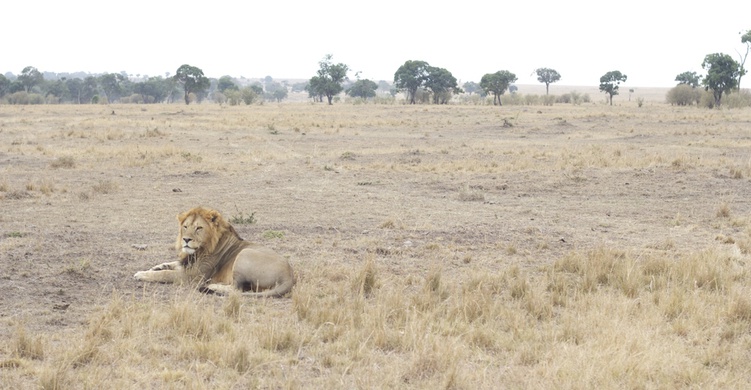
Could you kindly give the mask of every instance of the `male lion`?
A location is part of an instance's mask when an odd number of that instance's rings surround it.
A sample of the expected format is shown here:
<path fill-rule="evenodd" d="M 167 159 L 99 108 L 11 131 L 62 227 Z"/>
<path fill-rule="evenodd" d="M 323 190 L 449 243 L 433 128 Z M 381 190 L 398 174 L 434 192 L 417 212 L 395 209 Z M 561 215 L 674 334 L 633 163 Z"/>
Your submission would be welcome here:
<path fill-rule="evenodd" d="M 262 297 L 281 297 L 291 290 L 295 282 L 292 269 L 288 261 L 273 251 L 242 239 L 231 225 L 216 210 L 198 207 L 177 215 L 180 226 L 175 249 L 179 251 L 179 260 L 158 265 L 146 271 L 137 272 L 133 277 L 138 280 L 152 282 L 173 283 L 184 282 L 198 284 L 200 291 L 221 294 L 229 294 L 235 287 L 247 295 Z"/>

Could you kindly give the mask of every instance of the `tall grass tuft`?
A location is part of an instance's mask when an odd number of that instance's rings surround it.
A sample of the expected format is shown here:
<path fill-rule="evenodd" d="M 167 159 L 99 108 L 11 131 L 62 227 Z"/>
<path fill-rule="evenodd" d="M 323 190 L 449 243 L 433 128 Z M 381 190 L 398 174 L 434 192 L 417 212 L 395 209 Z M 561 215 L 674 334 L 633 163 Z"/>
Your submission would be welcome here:
<path fill-rule="evenodd" d="M 370 297 L 378 287 L 379 283 L 376 270 L 373 259 L 369 258 L 365 263 L 355 279 L 353 285 L 355 292 L 359 295 L 366 297 Z"/>
<path fill-rule="evenodd" d="M 33 337 L 28 334 L 24 326 L 18 325 L 12 345 L 12 352 L 17 357 L 29 359 L 42 360 L 44 357 L 44 346 L 41 337 Z"/>

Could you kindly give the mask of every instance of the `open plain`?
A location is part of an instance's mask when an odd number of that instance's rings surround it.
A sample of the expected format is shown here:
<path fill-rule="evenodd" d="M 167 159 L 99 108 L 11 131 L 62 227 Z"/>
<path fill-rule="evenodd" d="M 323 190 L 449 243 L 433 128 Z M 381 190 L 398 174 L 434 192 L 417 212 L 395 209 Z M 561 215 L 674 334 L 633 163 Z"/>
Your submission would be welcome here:
<path fill-rule="evenodd" d="M 295 103 L 230 107 L 213 104 L 161 105 L 0 106 L 0 388 L 174 388 L 178 389 L 263 388 L 743 388 L 751 384 L 751 111 L 668 106 L 656 98 L 639 106 L 622 95 L 612 107 L 599 101 L 580 105 L 522 106 L 323 104 Z M 198 205 L 218 208 L 244 238 L 271 247 L 291 261 L 298 283 L 287 299 L 257 299 L 204 295 L 189 286 L 146 284 L 133 280 L 133 273 L 175 258 L 176 214 Z"/>

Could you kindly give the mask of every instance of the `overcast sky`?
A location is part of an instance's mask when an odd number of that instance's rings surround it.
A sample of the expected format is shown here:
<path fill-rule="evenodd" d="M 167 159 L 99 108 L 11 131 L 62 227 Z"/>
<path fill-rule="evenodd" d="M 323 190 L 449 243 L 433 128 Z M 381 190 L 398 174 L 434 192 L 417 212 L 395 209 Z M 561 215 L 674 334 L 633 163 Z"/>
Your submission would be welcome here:
<path fill-rule="evenodd" d="M 628 75 L 627 87 L 670 87 L 676 75 L 688 70 L 704 74 L 700 64 L 707 53 L 723 52 L 738 60 L 738 52 L 746 52 L 738 33 L 751 28 L 751 0 L 718 0 L 710 2 L 643 0 L 591 1 L 579 0 L 498 1 L 447 1 L 373 0 L 366 2 L 332 0 L 316 1 L 189 1 L 133 0 L 121 2 L 40 0 L 32 2 L 15 1 L 1 5 L 3 38 L 0 42 L 0 73 L 11 72 L 18 75 L 29 64 L 44 72 L 122 72 L 153 76 L 171 74 L 184 63 L 201 68 L 208 77 L 226 76 L 255 78 L 306 79 L 314 75 L 324 54 L 333 54 L 333 61 L 348 64 L 351 79 L 358 70 L 363 78 L 392 81 L 394 72 L 407 60 L 422 60 L 450 71 L 460 82 L 479 81 L 483 74 L 505 69 L 517 74 L 519 84 L 537 84 L 534 69 L 548 66 L 562 74 L 561 85 L 598 86 L 600 76 L 614 69 Z"/>

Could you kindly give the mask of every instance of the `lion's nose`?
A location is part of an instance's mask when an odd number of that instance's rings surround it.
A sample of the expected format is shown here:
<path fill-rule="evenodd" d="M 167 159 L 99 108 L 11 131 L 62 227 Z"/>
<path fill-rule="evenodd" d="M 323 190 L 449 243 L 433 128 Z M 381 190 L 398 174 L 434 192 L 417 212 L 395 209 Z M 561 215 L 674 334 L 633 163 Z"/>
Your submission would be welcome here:
<path fill-rule="evenodd" d="M 186 245 L 191 241 L 193 240 L 190 238 L 183 238 L 184 244 L 186 244 Z"/>

